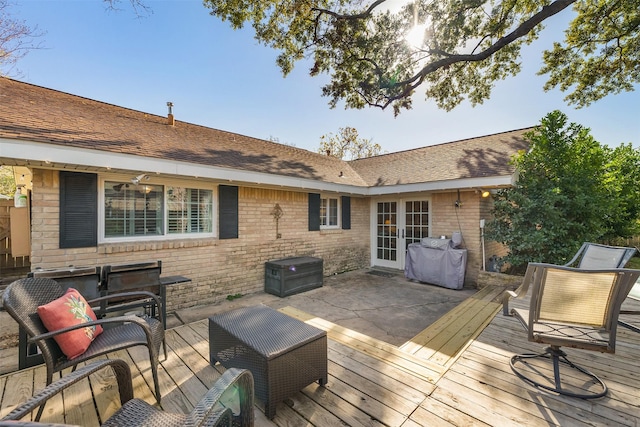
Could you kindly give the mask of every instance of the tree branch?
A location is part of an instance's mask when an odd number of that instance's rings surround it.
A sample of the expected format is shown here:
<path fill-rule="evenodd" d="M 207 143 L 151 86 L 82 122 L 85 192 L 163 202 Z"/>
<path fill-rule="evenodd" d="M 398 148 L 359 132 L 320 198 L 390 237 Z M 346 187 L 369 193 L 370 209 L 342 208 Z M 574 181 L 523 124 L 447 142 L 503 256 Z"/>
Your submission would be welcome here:
<path fill-rule="evenodd" d="M 360 13 L 351 15 L 340 14 L 336 12 L 330 10 L 318 8 L 312 8 L 312 10 L 321 14 L 325 14 L 333 17 L 337 19 L 346 20 L 354 20 L 363 19 L 369 17 L 372 13 L 379 5 L 383 4 L 387 0 L 376 0 L 366 10 Z"/>
<path fill-rule="evenodd" d="M 498 40 L 486 49 L 478 53 L 461 55 L 451 54 L 447 57 L 433 62 L 425 66 L 414 76 L 404 81 L 395 83 L 390 87 L 405 87 L 401 93 L 387 98 L 386 102 L 382 104 L 368 104 L 384 109 L 395 101 L 406 97 L 416 89 L 423 82 L 427 75 L 445 67 L 461 62 L 478 62 L 486 59 L 504 47 L 518 39 L 526 35 L 546 19 L 562 11 L 575 2 L 577 0 L 557 0 L 551 4 L 543 7 L 540 11 L 524 22 L 512 32 Z"/>

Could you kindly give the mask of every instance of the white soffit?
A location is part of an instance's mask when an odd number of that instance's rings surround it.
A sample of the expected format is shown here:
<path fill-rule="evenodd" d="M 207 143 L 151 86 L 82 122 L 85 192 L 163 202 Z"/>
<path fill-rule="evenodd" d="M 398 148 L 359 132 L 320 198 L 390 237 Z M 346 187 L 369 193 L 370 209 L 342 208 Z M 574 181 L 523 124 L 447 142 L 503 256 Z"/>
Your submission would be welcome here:
<path fill-rule="evenodd" d="M 42 143 L 19 141 L 0 138 L 0 158 L 16 159 L 30 165 L 39 163 L 38 167 L 46 168 L 48 164 L 62 164 L 72 166 L 82 166 L 89 169 L 94 168 L 162 174 L 187 178 L 198 178 L 237 183 L 243 183 L 280 188 L 292 188 L 306 190 L 322 191 L 366 195 L 368 189 L 363 187 L 341 184 L 281 175 L 210 166 L 167 159 L 160 159 L 96 150 Z"/>
<path fill-rule="evenodd" d="M 512 186 L 514 178 L 512 175 L 481 178 L 474 178 L 372 187 L 363 187 L 343 184 L 323 182 L 317 180 L 273 174 L 210 166 L 165 159 L 160 159 L 88 149 L 43 143 L 31 142 L 0 138 L 0 158 L 13 159 L 31 166 L 46 167 L 47 164 L 61 164 L 91 168 L 122 170 L 179 176 L 187 178 L 202 178 L 239 184 L 244 183 L 251 185 L 342 193 L 365 196 L 378 196 L 417 192 L 449 191 L 467 188 Z"/>

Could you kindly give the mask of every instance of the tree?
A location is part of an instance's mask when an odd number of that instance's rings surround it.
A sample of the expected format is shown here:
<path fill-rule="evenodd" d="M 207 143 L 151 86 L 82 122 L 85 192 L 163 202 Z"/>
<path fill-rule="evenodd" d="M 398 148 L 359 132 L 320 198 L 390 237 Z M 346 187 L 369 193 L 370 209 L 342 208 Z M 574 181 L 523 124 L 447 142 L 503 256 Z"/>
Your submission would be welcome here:
<path fill-rule="evenodd" d="M 203 0 L 213 15 L 228 21 L 235 29 L 251 23 L 258 41 L 280 51 L 277 64 L 286 76 L 298 60 L 310 58 L 312 62 L 310 75 L 330 74 L 330 82 L 323 87 L 322 94 L 330 98 L 331 108 L 343 99 L 347 108 L 379 107 L 383 109 L 392 106 L 395 114 L 411 107 L 413 95 L 420 86 L 424 86 L 425 94 L 444 109 L 450 110 L 467 98 L 474 106 L 489 98 L 493 83 L 520 72 L 520 49 L 537 38 L 545 20 L 573 6 L 576 15 L 566 32 L 564 44 L 555 44 L 553 51 L 543 54 L 545 64 L 540 73 L 550 73 L 545 89 L 556 87 L 571 92 L 565 99 L 576 106 L 584 106 L 612 92 L 629 91 L 640 81 L 639 61 L 640 57 L 640 0 L 591 1 L 587 0 L 413 0 L 394 11 L 386 0 L 368 2 L 337 0 L 246 0 L 241 2 L 225 0 Z M 415 42 L 408 42 L 416 32 L 418 36 Z"/>
<path fill-rule="evenodd" d="M 613 150 L 605 175 L 606 184 L 610 195 L 611 207 L 611 214 L 605 218 L 607 231 L 604 237 L 608 239 L 614 239 L 618 237 L 628 237 L 640 235 L 640 188 L 638 184 L 640 180 L 640 149 L 634 149 L 631 144 L 623 144 Z"/>
<path fill-rule="evenodd" d="M 327 154 L 340 159 L 348 160 L 352 160 L 360 158 L 371 157 L 381 153 L 381 146 L 374 143 L 369 139 L 360 138 L 356 129 L 351 127 L 340 128 L 337 135 L 329 134 L 321 136 L 318 152 L 322 154 Z"/>
<path fill-rule="evenodd" d="M 11 167 L 4 166 L 0 166 L 0 195 L 8 196 L 12 197 L 15 193 L 16 189 L 15 181 L 13 171 Z"/>
<path fill-rule="evenodd" d="M 640 193 L 636 187 L 640 166 L 640 152 L 629 145 L 612 150 L 599 144 L 590 134 L 590 130 L 574 123 L 568 124 L 566 115 L 557 110 L 543 118 L 539 127 L 525 136 L 531 143 L 530 150 L 515 157 L 514 162 L 518 178 L 513 187 L 499 191 L 494 199 L 493 220 L 487 224 L 486 237 L 507 245 L 508 253 L 501 261 L 508 263 L 517 271 L 523 269 L 528 262 L 548 262 L 556 264 L 565 264 L 584 241 L 597 241 L 603 237 L 622 236 L 633 231 L 639 216 Z"/>
<path fill-rule="evenodd" d="M 8 71 L 13 67 L 18 60 L 26 55 L 28 51 L 39 47 L 35 40 L 42 35 L 36 28 L 31 28 L 22 21 L 17 20 L 12 17 L 10 13 L 10 4 L 8 0 L 0 0 L 0 70 Z"/>

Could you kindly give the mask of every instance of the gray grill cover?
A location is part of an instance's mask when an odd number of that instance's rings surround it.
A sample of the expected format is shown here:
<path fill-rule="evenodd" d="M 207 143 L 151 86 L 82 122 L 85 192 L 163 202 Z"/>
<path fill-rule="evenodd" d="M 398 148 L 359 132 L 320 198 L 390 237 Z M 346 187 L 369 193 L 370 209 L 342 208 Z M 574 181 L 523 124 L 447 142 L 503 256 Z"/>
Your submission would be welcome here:
<path fill-rule="evenodd" d="M 452 289 L 462 289 L 464 284 L 464 279 L 466 267 L 467 253 L 467 249 L 456 249 L 452 248 L 449 239 L 429 239 L 425 238 L 419 243 L 413 243 L 408 245 L 407 257 L 405 265 L 405 277 L 415 280 Z"/>

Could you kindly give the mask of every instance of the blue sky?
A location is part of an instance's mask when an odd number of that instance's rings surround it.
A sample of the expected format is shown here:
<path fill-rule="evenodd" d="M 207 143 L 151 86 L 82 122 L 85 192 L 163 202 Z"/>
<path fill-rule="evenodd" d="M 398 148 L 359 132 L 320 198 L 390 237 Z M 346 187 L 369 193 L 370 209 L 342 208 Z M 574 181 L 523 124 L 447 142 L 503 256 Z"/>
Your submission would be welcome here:
<path fill-rule="evenodd" d="M 341 127 L 354 126 L 361 136 L 381 145 L 384 152 L 393 152 L 536 125 L 550 111 L 558 109 L 567 114 L 570 120 L 591 128 L 593 136 L 603 144 L 614 146 L 629 142 L 640 148 L 640 91 L 611 95 L 587 108 L 577 109 L 566 105 L 560 92 L 543 92 L 545 78 L 535 74 L 540 67 L 542 49 L 551 45 L 570 17 L 570 11 L 553 18 L 541 39 L 525 51 L 522 72 L 516 77 L 497 83 L 490 100 L 473 108 L 466 102 L 449 112 L 438 109 L 432 101 L 424 101 L 421 92 L 415 96 L 413 110 L 403 112 L 395 119 L 392 111 L 375 109 L 345 110 L 341 104 L 332 110 L 321 93 L 323 78 L 308 77 L 309 64 L 299 63 L 290 75 L 284 78 L 275 64 L 277 52 L 256 42 L 249 28 L 235 32 L 228 24 L 210 16 L 199 0 L 146 0 L 154 13 L 138 19 L 125 0 L 121 2 L 122 11 L 107 11 L 101 0 L 14 0 L 13 16 L 46 33 L 41 40 L 43 48 L 31 52 L 18 63 L 17 78 L 30 83 L 158 115 L 167 114 L 166 101 L 173 102 L 175 119 L 264 139 L 277 138 L 280 142 L 317 152 L 321 135 L 336 134 Z"/>

